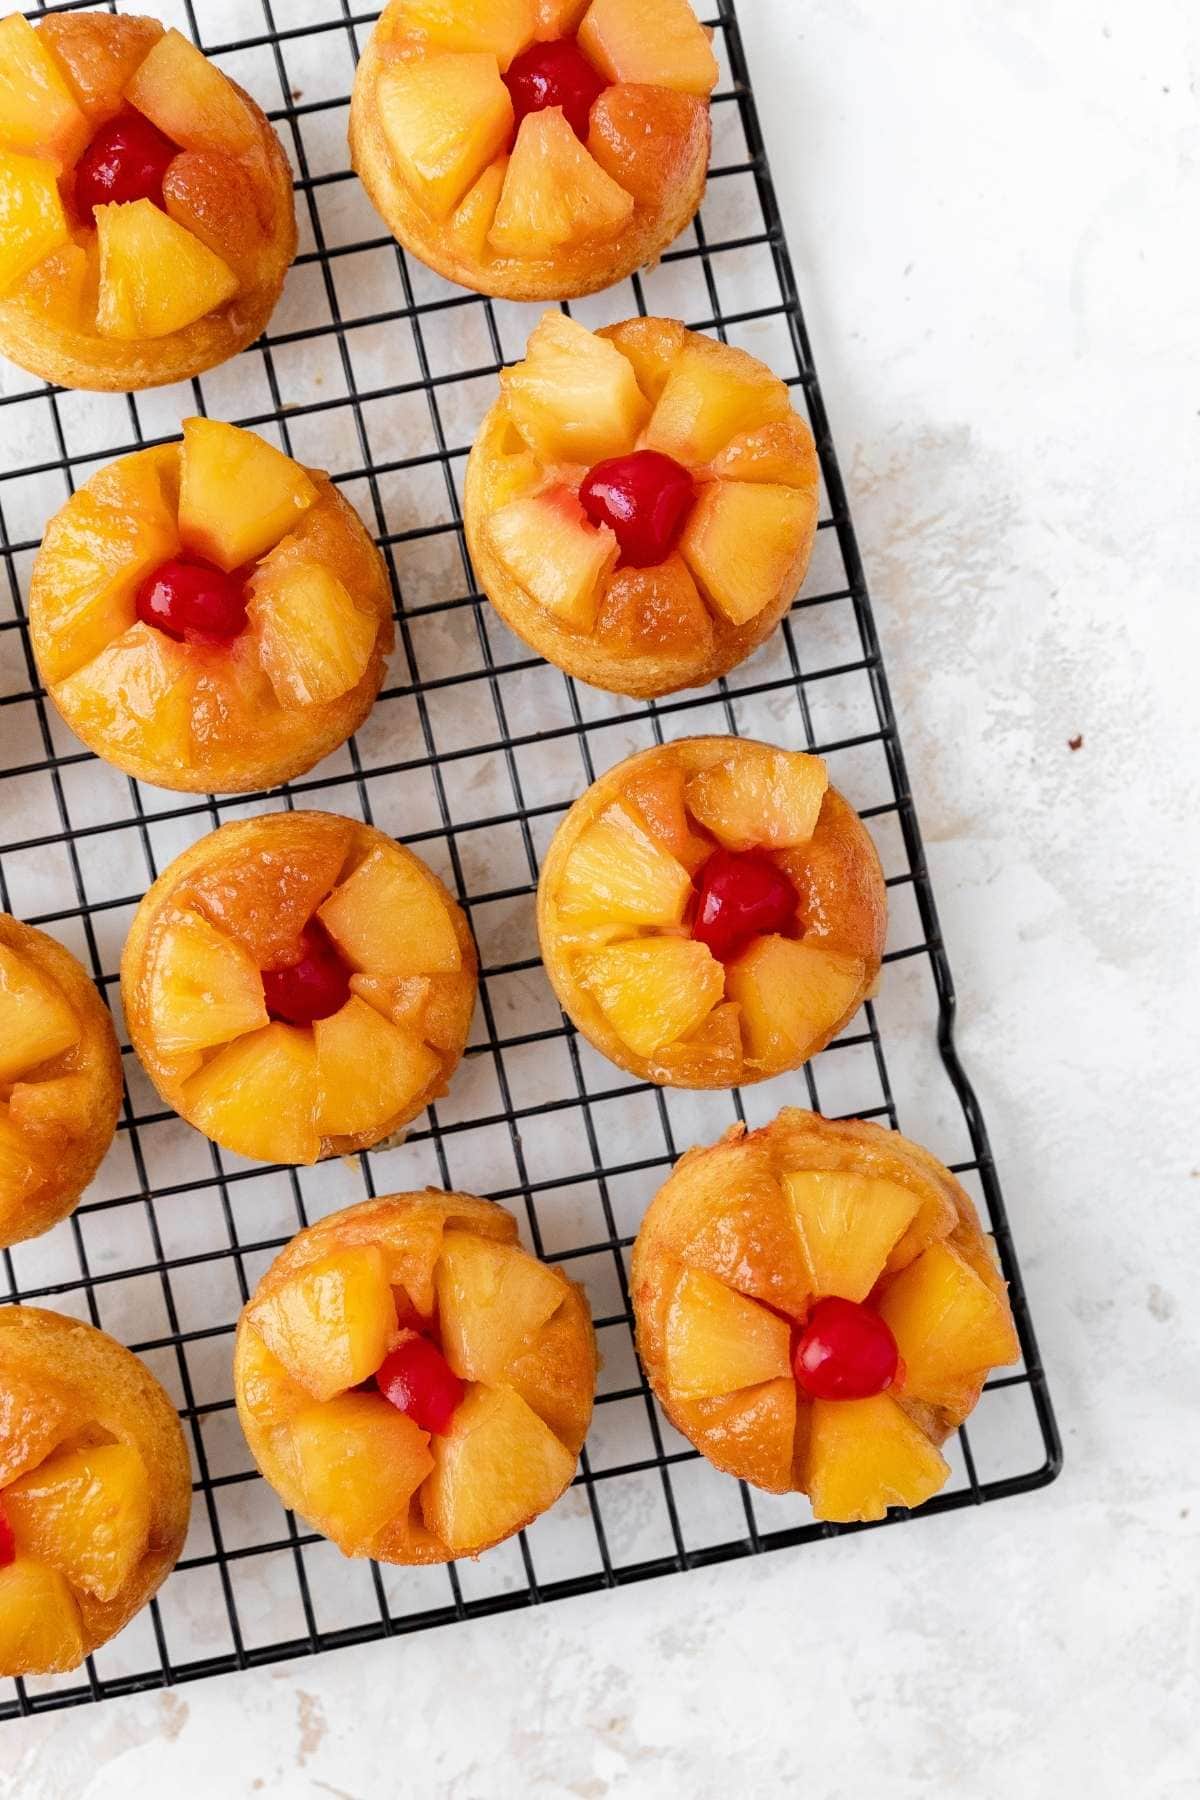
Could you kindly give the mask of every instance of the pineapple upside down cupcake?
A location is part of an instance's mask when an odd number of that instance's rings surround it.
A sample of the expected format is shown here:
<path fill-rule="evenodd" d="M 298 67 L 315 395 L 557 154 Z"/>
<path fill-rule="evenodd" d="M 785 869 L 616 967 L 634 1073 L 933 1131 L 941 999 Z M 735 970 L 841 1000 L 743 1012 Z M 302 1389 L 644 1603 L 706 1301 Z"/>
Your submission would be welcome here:
<path fill-rule="evenodd" d="M 880 1520 L 890 1506 L 917 1507 L 941 1489 L 950 1471 L 938 1448 L 974 1409 L 990 1370 L 1017 1360 L 1019 1349 L 1003 1278 L 969 1197 L 941 1162 L 900 1135 L 860 1121 L 831 1122 L 809 1112 L 786 1108 L 770 1126 L 748 1134 L 738 1125 L 716 1145 L 687 1153 L 649 1207 L 634 1247 L 631 1277 L 639 1353 L 656 1396 L 675 1427 L 718 1468 L 773 1493 L 807 1492 L 818 1520 Z"/>
<path fill-rule="evenodd" d="M 30 597 L 31 638 L 42 679 L 65 720 L 90 749 L 131 775 L 165 789 L 246 793 L 301 775 L 343 743 L 365 719 L 379 690 L 394 636 L 391 590 L 384 562 L 357 514 L 323 472 L 306 469 L 251 431 L 197 417 L 185 422 L 183 442 L 136 452 L 100 469 L 51 519 L 34 566 Z"/>
<path fill-rule="evenodd" d="M 351 160 L 378 211 L 402 245 L 443 276 L 486 294 L 513 300 L 573 298 L 614 284 L 654 260 L 691 221 L 704 194 L 711 133 L 708 99 L 719 75 L 709 39 L 685 0 L 415 0 L 390 0 L 365 50 L 356 75 L 350 119 Z"/>
<path fill-rule="evenodd" d="M 725 1088 L 759 1081 L 799 1067 L 840 1032 L 875 986 L 886 934 L 886 894 L 876 851 L 857 814 L 829 783 L 822 759 L 730 737 L 679 740 L 636 754 L 598 779 L 568 812 L 551 843 L 538 884 L 538 925 L 543 961 L 563 1009 L 598 1051 L 639 1078 L 681 1088 Z"/>
<path fill-rule="evenodd" d="M 42 1234 L 72 1211 L 112 1143 L 122 1097 L 122 1059 L 111 1017 L 81 964 L 55 940 L 0 912 L 0 1247 Z"/>
<path fill-rule="evenodd" d="M 155 882 L 138 909 L 122 956 L 122 1000 L 133 1047 L 162 1098 L 196 1128 L 227 1150 L 260 1161 L 310 1165 L 324 1156 L 352 1154 L 394 1134 L 444 1091 L 463 1053 L 475 1002 L 477 960 L 466 917 L 434 873 L 412 852 L 365 824 L 323 812 L 283 812 L 227 824 L 180 855 Z"/>
<path fill-rule="evenodd" d="M 31 25 L 16 12 L 0 21 L 0 350 L 34 375 L 73 388 L 130 391 L 188 379 L 232 357 L 260 335 L 276 305 L 297 246 L 291 171 L 275 132 L 258 106 L 183 36 L 151 19 L 96 12 L 60 12 Z"/>
<path fill-rule="evenodd" d="M 770 635 L 794 599 L 808 566 L 817 522 L 819 470 L 811 430 L 793 409 L 786 385 L 757 358 L 665 319 L 639 318 L 592 333 L 560 313 L 547 313 L 529 340 L 525 361 L 501 372 L 501 396 L 483 421 L 468 464 L 464 520 L 478 582 L 504 620 L 529 646 L 568 673 L 607 690 L 645 698 L 704 684 L 731 670 Z"/>
<path fill-rule="evenodd" d="M 431 1563 L 479 1553 L 524 1528 L 556 1501 L 571 1482 L 592 1414 L 597 1355 L 590 1315 L 580 1288 L 520 1248 L 512 1214 L 490 1202 L 428 1189 L 369 1201 L 328 1217 L 295 1237 L 266 1272 L 238 1327 L 234 1380 L 240 1422 L 258 1466 L 279 1497 L 348 1554 L 403 1564 Z"/>
<path fill-rule="evenodd" d="M 166 1393 L 137 1358 L 107 1335 L 73 1318 L 26 1306 L 0 1308 L 0 1667 L 0 1675 L 7 1677 L 68 1673 L 117 1633 L 146 1605 L 174 1566 L 184 1545 L 191 1507 L 191 1469 L 180 1422 Z"/>

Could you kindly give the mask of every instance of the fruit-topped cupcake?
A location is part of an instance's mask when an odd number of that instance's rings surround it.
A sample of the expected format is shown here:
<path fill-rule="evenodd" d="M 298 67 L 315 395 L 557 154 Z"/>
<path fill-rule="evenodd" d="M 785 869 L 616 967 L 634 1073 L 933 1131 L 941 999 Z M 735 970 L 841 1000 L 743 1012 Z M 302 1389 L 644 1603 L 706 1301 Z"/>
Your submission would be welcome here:
<path fill-rule="evenodd" d="M 990 1370 L 1020 1355 L 1004 1281 L 969 1197 L 941 1162 L 905 1138 L 860 1121 L 835 1122 L 788 1108 L 769 1127 L 747 1134 L 739 1125 L 714 1147 L 689 1151 L 652 1202 L 634 1246 L 632 1281 L 639 1353 L 657 1398 L 672 1422 L 715 1466 L 770 1492 L 807 1492 L 818 1520 L 880 1520 L 889 1507 L 917 1507 L 939 1491 L 950 1472 L 938 1446 L 974 1409 Z"/>
<path fill-rule="evenodd" d="M 179 1420 L 165 1392 L 136 1357 L 105 1334 L 72 1318 L 24 1306 L 0 1310 L 0 1676 L 40 1676 L 70 1671 L 123 1628 L 152 1597 L 176 1562 L 184 1545 L 191 1505 L 191 1468 Z"/>
<path fill-rule="evenodd" d="M 547 313 L 529 340 L 525 361 L 501 373 L 501 396 L 483 421 L 468 465 L 464 519 L 478 583 L 511 629 L 558 667 L 602 688 L 634 696 L 653 696 L 709 682 L 741 662 L 777 626 L 805 576 L 817 522 L 818 465 L 811 430 L 793 409 L 786 385 L 756 358 L 664 319 L 638 318 L 593 334 L 560 313 Z"/>
<path fill-rule="evenodd" d="M 112 1141 L 121 1103 L 123 1069 L 112 1019 L 81 964 L 55 940 L 0 911 L 0 1247 L 39 1235 L 70 1213 L 97 1170 Z"/>
<path fill-rule="evenodd" d="M 543 960 L 563 1009 L 599 1051 L 640 1078 L 679 1088 L 722 1088 L 763 1080 L 800 1066 L 840 1032 L 872 989 L 879 970 L 886 929 L 886 897 L 878 856 L 857 814 L 829 784 L 822 759 L 746 740 L 711 737 L 682 740 L 638 754 L 603 775 L 571 808 L 552 841 L 539 882 L 538 921 Z"/>
<path fill-rule="evenodd" d="M 490 295 L 517 300 L 572 298 L 611 285 L 656 259 L 693 218 L 704 193 L 710 140 L 709 97 L 719 75 L 708 35 L 685 0 L 390 0 L 360 60 L 351 109 L 350 140 L 353 164 L 387 225 L 404 246 L 445 277 Z"/>
<path fill-rule="evenodd" d="M 240 1421 L 257 1464 L 281 1499 L 349 1554 L 405 1565 L 479 1554 L 528 1525 L 558 1499 L 572 1478 L 592 1414 L 597 1355 L 588 1308 L 579 1287 L 520 1248 L 513 1216 L 491 1202 L 429 1190 L 370 1201 L 328 1217 L 295 1238 L 273 1263 L 241 1318 L 235 1357 L 235 1387 Z"/>
<path fill-rule="evenodd" d="M 307 470 L 253 432 L 198 417 L 185 422 L 183 442 L 134 453 L 100 470 L 53 516 L 35 563 L 29 601 L 32 640 L 42 680 L 66 721 L 91 749 L 131 775 L 160 787 L 186 791 L 243 792 L 266 788 L 300 775 L 343 743 L 366 717 L 377 695 L 394 638 L 391 592 L 385 565 L 357 514 L 322 472 Z"/>
<path fill-rule="evenodd" d="M 230 823 L 182 853 L 160 876 L 138 908 L 122 959 L 122 999 L 133 1046 L 164 1101 L 226 1150 L 261 1161 L 305 1164 L 370 1147 L 400 1129 L 443 1092 L 463 1053 L 475 1001 L 477 960 L 466 917 L 437 877 L 417 856 L 372 827 L 330 814 L 294 811 Z"/>
<path fill-rule="evenodd" d="M 257 105 L 185 38 L 154 20 L 98 12 L 61 12 L 43 17 L 35 27 L 15 13 L 0 21 L 0 351 L 46 380 L 77 388 L 134 390 L 193 377 L 236 354 L 259 336 L 276 304 L 297 245 L 291 173 L 276 134 Z"/>

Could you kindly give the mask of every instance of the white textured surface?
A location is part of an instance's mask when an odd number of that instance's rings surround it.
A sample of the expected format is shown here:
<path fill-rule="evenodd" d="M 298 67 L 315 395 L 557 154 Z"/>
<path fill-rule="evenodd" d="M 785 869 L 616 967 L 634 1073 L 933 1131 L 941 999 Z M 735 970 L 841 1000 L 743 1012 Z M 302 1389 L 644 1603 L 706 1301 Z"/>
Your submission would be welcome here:
<path fill-rule="evenodd" d="M 1057 1486 L 1032 1498 L 611 1596 L 0 1730 L 0 1795 L 9 1800 L 180 1795 L 743 1795 L 1179 1797 L 1200 1794 L 1197 1594 L 1200 1442 L 1196 1102 L 1197 639 L 1197 352 L 1200 44 L 1193 0 L 1013 0 L 973 6 L 942 0 L 743 0 L 744 28 L 835 431 L 846 468 L 961 996 L 961 1047 L 983 1097 L 1064 1432 L 1068 1467 Z"/>

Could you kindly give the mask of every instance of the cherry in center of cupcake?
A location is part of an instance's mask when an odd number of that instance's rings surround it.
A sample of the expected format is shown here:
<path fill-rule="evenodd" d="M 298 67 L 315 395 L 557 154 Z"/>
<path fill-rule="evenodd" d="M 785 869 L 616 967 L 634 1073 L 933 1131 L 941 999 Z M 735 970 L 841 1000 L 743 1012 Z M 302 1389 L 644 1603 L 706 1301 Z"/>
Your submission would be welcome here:
<path fill-rule="evenodd" d="M 180 152 L 179 147 L 141 114 L 130 110 L 103 125 L 83 153 L 75 170 L 75 203 L 83 222 L 90 222 L 94 207 L 112 203 L 128 204 L 145 198 L 164 209 L 163 184 L 170 164 Z"/>
<path fill-rule="evenodd" d="M 721 848 L 714 851 L 696 875 L 698 898 L 691 930 L 693 938 L 706 945 L 719 960 L 726 961 L 738 955 L 756 936 L 786 932 L 795 924 L 799 902 L 797 891 L 786 873 L 762 850 L 736 852 Z"/>
<path fill-rule="evenodd" d="M 439 1435 L 445 1435 L 450 1429 L 454 1413 L 466 1393 L 465 1383 L 454 1373 L 438 1345 L 424 1333 L 408 1330 L 388 1355 L 374 1378 L 379 1390 L 390 1403 L 413 1420 L 420 1429 Z"/>
<path fill-rule="evenodd" d="M 532 45 L 513 60 L 504 77 L 513 103 L 516 130 L 526 115 L 552 107 L 559 107 L 579 139 L 584 142 L 588 136 L 591 107 L 610 83 L 580 49 L 572 37 Z"/>
<path fill-rule="evenodd" d="M 266 1009 L 273 1019 L 300 1026 L 308 1025 L 339 1012 L 350 997 L 350 969 L 319 922 L 312 919 L 302 934 L 296 959 L 285 966 L 262 971 Z"/>
<path fill-rule="evenodd" d="M 828 1297 L 817 1302 L 796 1342 L 793 1358 L 794 1375 L 799 1386 L 813 1398 L 828 1400 L 850 1400 L 874 1397 L 893 1385 L 903 1372 L 896 1341 L 887 1323 L 866 1305 L 838 1297 Z"/>
<path fill-rule="evenodd" d="M 612 528 L 620 548 L 620 566 L 647 567 L 662 563 L 673 553 L 696 497 L 696 487 L 690 472 L 671 457 L 653 450 L 641 450 L 595 464 L 580 486 L 579 500 L 592 524 Z"/>
<path fill-rule="evenodd" d="M 181 557 L 167 561 L 145 580 L 138 592 L 135 604 L 138 618 L 179 642 L 229 642 L 241 634 L 248 622 L 244 586 L 237 574 L 229 574 L 200 559 Z"/>

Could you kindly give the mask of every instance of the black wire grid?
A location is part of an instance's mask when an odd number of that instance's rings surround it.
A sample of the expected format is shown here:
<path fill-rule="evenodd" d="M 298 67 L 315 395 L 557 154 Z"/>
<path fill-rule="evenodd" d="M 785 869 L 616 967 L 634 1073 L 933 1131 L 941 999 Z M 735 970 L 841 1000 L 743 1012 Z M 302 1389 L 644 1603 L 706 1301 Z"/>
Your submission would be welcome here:
<path fill-rule="evenodd" d="M 235 362 L 179 389 L 127 397 L 80 396 L 12 375 L 0 400 L 0 544 L 9 577 L 0 610 L 0 905 L 75 948 L 119 1016 L 119 950 L 140 895 L 174 853 L 224 820 L 268 807 L 321 806 L 364 817 L 416 846 L 460 895 L 480 940 L 482 987 L 472 1046 L 451 1091 L 400 1147 L 309 1170 L 267 1170 L 224 1154 L 162 1109 L 126 1045 L 127 1094 L 115 1148 L 77 1215 L 46 1238 L 3 1254 L 0 1301 L 38 1303 L 85 1317 L 132 1345 L 175 1396 L 195 1456 L 195 1519 L 182 1561 L 156 1602 L 77 1676 L 0 1684 L 0 1717 L 50 1710 L 584 1593 L 835 1535 L 799 1497 L 766 1497 L 712 1471 L 657 1413 L 633 1353 L 626 1259 L 644 1207 L 682 1148 L 715 1139 L 737 1116 L 759 1124 L 786 1101 L 903 1126 L 949 1160 L 989 1218 L 1011 1287 L 1024 1364 L 995 1378 L 950 1450 L 953 1478 L 926 1514 L 1029 1492 L 1057 1475 L 1061 1450 L 979 1107 L 953 1048 L 954 994 L 861 567 L 772 185 L 731 0 L 711 20 L 724 77 L 714 98 L 714 169 L 702 215 L 656 269 L 572 310 L 592 326 L 647 310 L 671 315 L 762 354 L 802 393 L 821 454 L 825 494 L 813 570 L 791 616 L 767 647 L 716 687 L 645 705 L 594 693 L 530 656 L 474 591 L 459 504 L 466 454 L 502 363 L 517 359 L 538 309 L 490 302 L 441 282 L 394 245 L 346 166 L 345 125 L 352 65 L 376 15 L 341 0 L 182 0 L 168 14 L 271 110 L 295 165 L 302 249 L 268 336 Z M 605 1361 L 595 1423 L 573 1490 L 527 1534 L 476 1562 L 425 1571 L 350 1563 L 282 1508 L 252 1466 L 233 1413 L 229 1362 L 236 1315 L 275 1251 L 304 1223 L 354 1199 L 429 1183 L 489 1194 L 518 1211 L 528 1243 L 586 1284 Z M 22 600 L 45 518 L 101 461 L 177 434 L 181 416 L 208 411 L 260 429 L 307 463 L 328 468 L 379 537 L 398 596 L 399 647 L 378 705 L 357 739 L 305 779 L 255 799 L 180 798 L 128 780 L 82 751 L 39 691 Z M 799 1075 L 736 1095 L 688 1095 L 631 1084 L 577 1037 L 555 1006 L 537 960 L 533 901 L 539 857 L 565 807 L 596 774 L 639 746 L 705 731 L 740 732 L 819 751 L 874 831 L 889 880 L 893 927 L 881 990 L 840 1041 Z"/>

